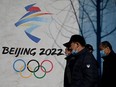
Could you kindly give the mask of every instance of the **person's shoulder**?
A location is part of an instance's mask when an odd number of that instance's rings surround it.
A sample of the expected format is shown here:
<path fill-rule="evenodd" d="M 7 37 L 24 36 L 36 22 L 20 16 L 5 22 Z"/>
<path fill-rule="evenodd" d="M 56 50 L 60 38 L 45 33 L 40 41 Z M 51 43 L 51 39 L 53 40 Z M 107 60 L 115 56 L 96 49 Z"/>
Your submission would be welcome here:
<path fill-rule="evenodd" d="M 89 57 L 92 58 L 90 57 L 94 57 L 92 53 L 86 50 L 84 54 Z"/>
<path fill-rule="evenodd" d="M 116 58 L 116 53 L 114 51 L 110 51 L 112 52 L 110 53 L 113 58 Z"/>
<path fill-rule="evenodd" d="M 116 57 L 116 52 L 114 52 L 114 53 Z"/>
<path fill-rule="evenodd" d="M 86 51 L 85 54 L 85 58 L 83 58 L 87 61 L 97 61 L 94 56 L 91 52 Z"/>
<path fill-rule="evenodd" d="M 114 58 L 116 61 L 116 53 L 114 51 Z"/>

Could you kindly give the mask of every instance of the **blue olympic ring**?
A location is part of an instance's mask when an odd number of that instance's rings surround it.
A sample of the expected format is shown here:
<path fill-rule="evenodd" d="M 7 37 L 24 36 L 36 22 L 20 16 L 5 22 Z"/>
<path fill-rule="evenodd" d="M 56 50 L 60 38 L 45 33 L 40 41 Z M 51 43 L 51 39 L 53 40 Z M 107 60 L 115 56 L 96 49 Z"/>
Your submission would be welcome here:
<path fill-rule="evenodd" d="M 41 79 L 44 77 L 45 77 L 46 73 L 48 73 L 52 71 L 53 67 L 53 63 L 49 60 L 43 60 L 40 66 L 39 62 L 37 60 L 33 59 L 29 61 L 28 61 L 27 66 L 26 63 L 25 62 L 25 61 L 21 59 L 17 59 L 13 64 L 13 69 L 17 72 L 19 72 L 21 77 L 25 78 L 29 78 L 31 75 L 32 72 L 33 74 L 36 78 Z M 21 66 L 20 70 L 17 70 L 15 67 L 16 62 L 19 62 L 17 61 L 22 61 L 24 64 L 24 66 Z M 42 66 L 42 65 L 44 62 L 49 62 L 51 64 L 51 68 L 48 72 L 44 66 Z M 29 63 L 32 61 L 34 61 L 38 64 L 34 69 L 33 71 L 29 65 Z M 23 76 L 22 73 L 26 68 L 26 66 L 28 67 L 27 68 L 28 71 L 31 72 L 29 76 Z M 44 73 L 42 76 L 37 76 L 35 72 L 37 72 L 38 71 L 41 66 L 41 69 Z"/>
<path fill-rule="evenodd" d="M 21 72 L 25 70 L 26 69 L 26 65 L 25 61 L 21 59 L 17 59 L 13 64 L 13 69 L 17 72 Z M 16 62 L 18 61 L 22 61 L 24 64 L 24 66 L 22 70 L 18 70 L 14 67 Z"/>

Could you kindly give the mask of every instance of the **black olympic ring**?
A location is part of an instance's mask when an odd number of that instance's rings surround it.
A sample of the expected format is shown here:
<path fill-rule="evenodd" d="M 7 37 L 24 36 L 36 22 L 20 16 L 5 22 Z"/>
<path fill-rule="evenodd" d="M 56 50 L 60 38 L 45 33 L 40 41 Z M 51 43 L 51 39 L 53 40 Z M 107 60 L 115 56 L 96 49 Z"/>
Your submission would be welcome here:
<path fill-rule="evenodd" d="M 43 60 L 41 63 L 41 66 L 38 61 L 34 59 L 33 59 L 29 61 L 28 60 L 27 66 L 27 70 L 32 73 L 33 73 L 36 78 L 40 79 L 44 77 L 45 77 L 46 73 L 48 73 L 52 71 L 53 67 L 53 63 L 49 60 Z M 21 59 L 17 59 L 13 64 L 13 69 L 17 72 L 19 72 L 21 77 L 25 78 L 29 78 L 31 75 L 31 74 L 28 76 L 23 76 L 22 73 L 26 68 L 26 64 L 24 60 Z M 21 61 L 25 64 L 22 66 L 21 66 L 20 70 L 17 70 L 15 67 L 16 62 L 19 62 L 17 61 Z M 48 62 L 52 65 L 51 66 L 50 70 L 45 70 L 47 69 L 43 66 L 42 65 L 44 62 Z M 29 65 L 30 61 L 31 62 L 34 61 L 38 64 L 34 69 L 33 71 Z M 44 73 L 44 75 L 42 76 L 38 76 L 34 73 L 37 72 L 39 69 L 40 67 L 41 69 Z"/>
<path fill-rule="evenodd" d="M 36 70 L 33 70 L 33 71 L 29 69 L 29 67 L 27 67 L 28 70 L 33 73 L 33 72 L 37 72 L 39 69 L 40 64 L 39 63 L 37 60 L 34 59 L 30 60 L 27 64 L 27 66 L 29 66 L 29 63 L 33 61 L 37 62 L 38 66 Z"/>

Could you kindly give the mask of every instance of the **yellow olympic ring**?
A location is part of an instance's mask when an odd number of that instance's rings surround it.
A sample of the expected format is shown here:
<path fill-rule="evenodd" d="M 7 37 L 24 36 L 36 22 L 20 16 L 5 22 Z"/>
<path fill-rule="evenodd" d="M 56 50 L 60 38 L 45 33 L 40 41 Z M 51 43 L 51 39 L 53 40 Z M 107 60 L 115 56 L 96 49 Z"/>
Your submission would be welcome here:
<path fill-rule="evenodd" d="M 31 71 L 29 76 L 23 76 L 21 71 L 24 67 L 23 65 L 20 69 L 20 72 L 19 73 L 22 78 L 28 78 L 32 76 L 32 75 Z M 33 69 L 29 66 L 26 67 L 30 68 L 31 70 Z"/>
<path fill-rule="evenodd" d="M 17 59 L 13 64 L 13 68 L 16 72 L 20 72 L 19 73 L 22 78 L 30 78 L 32 75 L 33 74 L 36 78 L 41 79 L 44 77 L 45 77 L 46 73 L 48 73 L 52 71 L 53 67 L 53 63 L 49 60 L 43 60 L 40 65 L 39 62 L 37 60 L 33 59 L 28 62 L 27 65 L 26 64 L 24 60 L 20 59 Z M 19 68 L 19 69 L 18 71 L 15 67 L 15 63 L 18 61 L 21 61 L 25 64 Z M 43 66 L 42 66 L 44 62 L 49 62 L 51 65 L 51 69 L 49 70 L 45 70 L 47 69 Z M 32 67 L 29 66 L 29 63 L 32 62 L 33 61 L 37 62 L 38 66 L 35 67 L 33 71 Z M 35 72 L 37 72 L 39 69 L 40 67 L 41 69 L 44 73 L 42 76 L 37 76 Z M 25 76 L 22 72 L 26 69 L 26 66 L 27 66 L 27 68 L 30 73 L 30 74 Z"/>

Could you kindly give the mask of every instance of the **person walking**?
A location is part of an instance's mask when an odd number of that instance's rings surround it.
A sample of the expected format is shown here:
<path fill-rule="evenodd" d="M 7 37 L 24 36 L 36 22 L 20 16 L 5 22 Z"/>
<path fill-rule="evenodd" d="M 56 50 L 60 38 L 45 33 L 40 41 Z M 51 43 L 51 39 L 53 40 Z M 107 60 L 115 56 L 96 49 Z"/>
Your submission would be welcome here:
<path fill-rule="evenodd" d="M 65 53 L 66 57 L 70 55 L 72 53 L 72 49 L 70 49 L 70 44 L 66 43 L 64 43 L 63 46 L 65 46 Z"/>
<path fill-rule="evenodd" d="M 113 50 L 111 45 L 109 41 L 105 41 L 101 42 L 100 46 L 100 50 L 101 56 L 103 60 L 103 70 L 101 80 L 100 87 L 116 87 L 116 80 L 115 82 L 116 76 L 116 69 L 115 71 L 116 67 L 116 54 Z"/>
<path fill-rule="evenodd" d="M 87 48 L 88 51 L 92 53 L 93 53 L 94 50 L 92 45 L 91 44 L 87 44 L 86 43 L 85 48 Z"/>
<path fill-rule="evenodd" d="M 70 49 L 72 49 L 72 53 L 66 58 L 67 61 L 64 73 L 64 87 L 97 87 L 99 80 L 98 82 L 99 78 L 98 80 L 99 76 L 98 69 L 96 62 L 96 60 L 93 55 L 93 54 L 88 51 L 85 47 L 86 43 L 84 37 L 83 37 L 80 35 L 74 34 L 76 35 L 72 35 L 69 41 L 69 42 L 66 43 L 70 45 Z"/>

